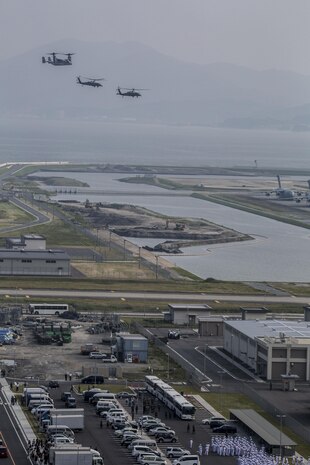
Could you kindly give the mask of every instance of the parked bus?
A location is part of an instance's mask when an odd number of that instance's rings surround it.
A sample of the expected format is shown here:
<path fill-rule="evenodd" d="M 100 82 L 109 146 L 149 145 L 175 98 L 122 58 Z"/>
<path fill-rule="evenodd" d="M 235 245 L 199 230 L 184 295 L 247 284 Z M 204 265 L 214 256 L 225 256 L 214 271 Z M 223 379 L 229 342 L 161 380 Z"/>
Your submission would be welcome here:
<path fill-rule="evenodd" d="M 69 310 L 69 305 L 65 304 L 61 304 L 39 303 L 30 303 L 28 307 L 28 313 L 35 315 L 59 315 Z"/>
<path fill-rule="evenodd" d="M 159 378 L 155 376 L 145 376 L 146 389 L 149 392 L 165 404 L 169 408 L 179 417 L 185 420 L 193 420 L 195 415 L 196 408 L 185 398 L 168 384 L 163 381 Z"/>

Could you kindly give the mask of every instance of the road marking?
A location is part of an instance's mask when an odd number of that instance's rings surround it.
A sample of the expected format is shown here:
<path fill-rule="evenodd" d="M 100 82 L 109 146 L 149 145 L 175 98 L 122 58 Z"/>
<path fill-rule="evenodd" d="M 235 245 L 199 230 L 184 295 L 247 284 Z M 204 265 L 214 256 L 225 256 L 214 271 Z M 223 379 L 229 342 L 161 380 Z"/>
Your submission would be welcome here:
<path fill-rule="evenodd" d="M 8 453 L 9 456 L 13 464 L 16 465 L 16 463 L 13 458 L 9 448 L 7 445 L 6 441 L 4 439 L 2 432 L 0 432 L 0 436 L 3 443 L 7 449 Z"/>

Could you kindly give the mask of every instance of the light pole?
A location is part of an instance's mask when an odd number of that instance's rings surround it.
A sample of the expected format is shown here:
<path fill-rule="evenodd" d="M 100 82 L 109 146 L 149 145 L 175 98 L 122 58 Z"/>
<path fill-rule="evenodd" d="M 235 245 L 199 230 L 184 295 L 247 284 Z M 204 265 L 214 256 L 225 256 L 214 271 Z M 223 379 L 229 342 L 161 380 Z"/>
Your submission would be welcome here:
<path fill-rule="evenodd" d="M 219 405 L 221 412 L 222 410 L 222 392 L 223 384 L 222 386 L 223 382 L 223 374 L 225 374 L 225 371 L 222 370 L 217 372 L 220 376 L 220 381 L 219 398 Z"/>
<path fill-rule="evenodd" d="M 158 255 L 155 256 L 156 260 L 156 272 L 155 270 L 156 281 L 158 278 L 158 257 L 159 259 Z"/>
<path fill-rule="evenodd" d="M 170 377 L 170 358 L 168 353 L 167 355 L 167 378 L 169 381 Z"/>
<path fill-rule="evenodd" d="M 126 260 L 126 239 L 124 239 L 123 248 L 124 260 Z"/>
<path fill-rule="evenodd" d="M 282 458 L 282 440 L 283 424 L 283 419 L 286 418 L 286 415 L 282 414 L 278 414 L 280 415 L 276 415 L 280 420 L 280 442 L 279 446 L 280 450 L 280 458 Z"/>

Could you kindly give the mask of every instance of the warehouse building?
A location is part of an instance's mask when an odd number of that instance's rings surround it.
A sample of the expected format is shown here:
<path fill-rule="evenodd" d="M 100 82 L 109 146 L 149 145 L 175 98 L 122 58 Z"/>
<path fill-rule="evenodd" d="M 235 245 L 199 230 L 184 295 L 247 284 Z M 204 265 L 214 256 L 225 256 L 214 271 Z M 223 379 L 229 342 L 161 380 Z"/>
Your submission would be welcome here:
<path fill-rule="evenodd" d="M 195 304 L 191 305 L 179 304 L 168 304 L 168 312 L 165 312 L 164 317 L 165 320 L 177 325 L 183 325 L 194 326 L 198 324 L 198 318 L 203 317 L 210 316 L 212 308 L 207 305 L 203 305 Z"/>
<path fill-rule="evenodd" d="M 310 381 L 310 326 L 308 322 L 303 320 L 288 321 L 288 320 L 232 320 L 224 322 L 223 334 L 224 338 L 224 350 L 229 353 L 232 359 L 246 366 L 252 371 L 262 378 L 270 381 L 275 380 L 282 381 L 285 386 L 288 382 L 292 387 L 291 381 L 297 379 L 304 381 Z"/>
<path fill-rule="evenodd" d="M 12 249 L 0 249 L 0 275 L 29 276 L 71 276 L 70 259 L 66 252 L 58 250 L 28 250 L 22 249 L 18 250 Z"/>
<path fill-rule="evenodd" d="M 116 355 L 119 361 L 131 363 L 146 363 L 148 359 L 148 339 L 143 336 L 139 334 L 121 334 L 117 336 L 117 340 L 115 349 L 116 351 L 115 355 Z"/>

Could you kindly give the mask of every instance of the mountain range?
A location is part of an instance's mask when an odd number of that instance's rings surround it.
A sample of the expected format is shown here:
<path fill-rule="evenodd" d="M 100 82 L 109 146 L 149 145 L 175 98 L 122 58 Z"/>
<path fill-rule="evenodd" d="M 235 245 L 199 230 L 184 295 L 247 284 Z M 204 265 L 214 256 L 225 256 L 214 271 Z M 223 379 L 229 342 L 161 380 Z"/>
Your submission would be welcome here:
<path fill-rule="evenodd" d="M 202 65 L 184 62 L 165 55 L 147 46 L 135 42 L 117 43 L 113 42 L 91 43 L 70 39 L 41 46 L 21 55 L 0 62 L 0 117 L 22 117 L 130 120 L 142 122 L 152 122 L 246 128 L 264 128 L 302 130 L 310 130 L 310 76 L 301 75 L 290 71 L 270 70 L 259 71 L 241 66 L 225 63 Z M 41 56 L 54 52 L 75 52 L 72 58 L 72 66 L 57 67 L 41 63 Z M 129 88 L 146 88 L 140 99 L 124 98 L 116 95 L 117 86 Z M 82 87 L 75 82 L 78 75 L 94 78 L 105 78 L 102 88 Z"/>

